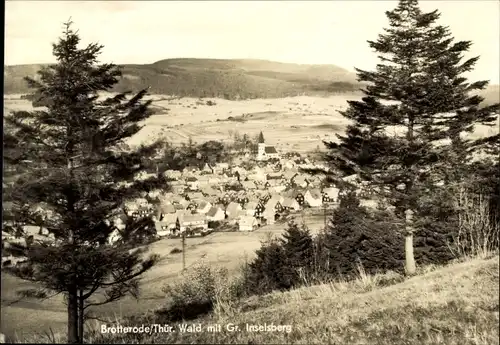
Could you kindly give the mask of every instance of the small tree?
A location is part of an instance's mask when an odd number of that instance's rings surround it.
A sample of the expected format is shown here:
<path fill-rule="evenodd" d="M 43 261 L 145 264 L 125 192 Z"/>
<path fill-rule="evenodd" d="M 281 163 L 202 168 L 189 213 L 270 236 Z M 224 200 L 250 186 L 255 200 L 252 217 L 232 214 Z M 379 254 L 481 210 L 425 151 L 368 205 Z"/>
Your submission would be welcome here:
<path fill-rule="evenodd" d="M 321 245 L 327 250 L 323 259 L 329 260 L 323 266 L 333 275 L 345 278 L 354 278 L 358 272 L 358 265 L 362 265 L 365 272 L 373 274 L 379 271 L 392 270 L 398 271 L 402 268 L 401 264 L 403 260 L 403 238 L 391 221 L 390 214 L 381 210 L 377 210 L 372 214 L 365 208 L 360 205 L 360 201 L 353 190 L 340 197 L 339 207 L 334 210 L 330 221 L 321 237 Z"/>
<path fill-rule="evenodd" d="M 287 276 L 283 272 L 284 270 L 288 270 L 283 247 L 278 239 L 268 239 L 267 241 L 263 242 L 261 248 L 255 252 L 257 256 L 248 266 L 248 269 L 246 277 L 246 290 L 248 294 L 262 294 L 270 292 L 274 290 L 287 290 L 292 287 L 291 283 Z"/>
<path fill-rule="evenodd" d="M 281 241 L 284 251 L 284 256 L 287 263 L 287 271 L 283 272 L 283 276 L 288 276 L 289 281 L 291 286 L 296 286 L 305 282 L 302 279 L 308 278 L 312 272 L 314 256 L 314 246 L 312 237 L 308 228 L 303 224 L 300 226 L 293 221 L 289 222 Z"/>
<path fill-rule="evenodd" d="M 83 343 L 84 322 L 90 307 L 117 301 L 126 294 L 139 295 L 139 277 L 157 262 L 158 256 L 142 257 L 146 249 L 134 249 L 137 235 L 143 232 L 148 222 L 127 224 L 120 241 L 111 243 L 110 235 L 115 233 L 114 219 L 127 199 L 138 197 L 142 193 L 168 185 L 160 175 L 140 182 L 133 177 L 145 167 L 145 161 L 155 153 L 158 146 L 154 144 L 127 150 L 124 141 L 137 133 L 142 128 L 137 124 L 152 115 L 148 110 L 151 101 L 142 101 L 147 91 L 142 91 L 127 100 L 127 94 L 120 94 L 103 99 L 98 97 L 116 84 L 121 73 L 114 64 L 98 64 L 97 59 L 103 47 L 93 43 L 82 49 L 78 48 L 81 37 L 71 29 L 71 23 L 66 23 L 63 35 L 52 48 L 57 63 L 39 71 L 40 81 L 27 78 L 28 83 L 43 100 L 47 108 L 29 112 L 20 110 L 4 118 L 14 130 L 4 136 L 4 159 L 26 171 L 18 180 L 9 195 L 15 206 L 12 211 L 18 231 L 23 231 L 23 225 L 32 224 L 48 229 L 56 239 L 28 241 L 22 252 L 28 261 L 11 268 L 11 274 L 38 284 L 39 289 L 20 291 L 25 295 L 44 296 L 50 291 L 66 295 L 68 322 L 68 343 Z M 36 205 L 43 205 L 52 216 L 40 217 L 38 212 L 34 210 Z"/>

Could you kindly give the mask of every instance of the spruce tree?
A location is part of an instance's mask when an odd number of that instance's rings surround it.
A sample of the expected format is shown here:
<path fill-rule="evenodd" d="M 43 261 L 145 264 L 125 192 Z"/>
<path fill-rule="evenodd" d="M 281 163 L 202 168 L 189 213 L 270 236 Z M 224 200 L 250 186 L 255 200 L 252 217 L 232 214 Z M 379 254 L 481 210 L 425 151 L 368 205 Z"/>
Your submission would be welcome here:
<path fill-rule="evenodd" d="M 287 276 L 292 286 L 300 284 L 300 271 L 307 275 L 311 273 L 312 271 L 314 256 L 314 243 L 308 228 L 303 224 L 300 226 L 292 220 L 289 222 L 281 239 L 281 244 L 284 251 L 284 256 L 287 263 L 287 271 L 282 274 Z"/>
<path fill-rule="evenodd" d="M 84 48 L 79 48 L 80 36 L 71 29 L 71 23 L 66 23 L 63 35 L 52 47 L 57 63 L 39 71 L 39 80 L 27 78 L 28 83 L 43 100 L 45 107 L 30 111 L 18 111 L 6 116 L 5 120 L 13 130 L 4 136 L 4 160 L 23 171 L 8 195 L 15 206 L 11 211 L 18 231 L 23 231 L 23 225 L 36 225 L 49 230 L 55 236 L 54 240 L 38 238 L 27 242 L 21 252 L 28 260 L 11 268 L 11 273 L 23 279 L 36 283 L 38 290 L 23 290 L 21 294 L 42 296 L 50 291 L 64 294 L 67 302 L 68 328 L 68 343 L 83 343 L 83 326 L 90 307 L 118 300 L 128 293 L 137 296 L 140 276 L 157 262 L 159 256 L 144 257 L 145 248 L 137 248 L 134 242 L 148 224 L 139 218 L 138 224 L 129 223 L 124 232 L 122 241 L 111 243 L 108 237 L 115 231 L 114 218 L 120 212 L 124 202 L 150 190 L 168 186 L 160 175 L 139 182 L 133 178 L 157 150 L 157 144 L 145 145 L 126 151 L 124 141 L 137 133 L 142 127 L 138 124 L 152 115 L 149 109 L 150 101 L 144 101 L 145 90 L 131 96 L 125 93 L 105 98 L 100 97 L 117 83 L 121 73 L 114 64 L 99 64 L 97 59 L 103 47 L 93 43 Z M 36 207 L 41 205 L 49 216 L 40 217 Z"/>
<path fill-rule="evenodd" d="M 326 255 L 323 259 L 328 260 L 328 264 L 322 266 L 327 268 L 327 272 L 339 278 L 346 279 L 355 279 L 359 275 L 358 266 L 360 263 L 366 273 L 371 274 L 388 270 L 398 271 L 402 270 L 402 263 L 404 255 L 403 248 L 403 238 L 396 230 L 394 225 L 390 221 L 390 214 L 382 210 L 378 210 L 372 213 L 362 206 L 359 199 L 354 191 L 350 191 L 340 197 L 339 207 L 334 210 L 332 217 L 321 236 L 321 244 L 326 250 Z"/>
<path fill-rule="evenodd" d="M 375 41 L 367 41 L 378 54 L 381 61 L 373 72 L 356 69 L 359 81 L 369 84 L 363 89 L 364 97 L 359 101 L 349 101 L 349 108 L 341 114 L 354 123 L 348 127 L 345 135 L 338 135 L 339 142 L 327 142 L 328 158 L 332 165 L 345 176 L 356 173 L 394 207 L 401 220 L 414 214 L 417 220 L 421 218 L 420 207 L 424 195 L 431 193 L 437 179 L 450 182 L 460 178 L 471 142 L 460 135 L 472 131 L 476 122 L 492 122 L 497 105 L 479 108 L 482 97 L 470 95 L 471 91 L 483 89 L 487 85 L 487 81 L 468 83 L 462 73 L 471 71 L 479 57 L 475 57 L 462 62 L 462 55 L 470 49 L 471 41 L 453 42 L 449 29 L 436 23 L 440 15 L 437 11 L 425 13 L 419 9 L 417 0 L 401 0 L 394 10 L 386 12 L 391 26 Z M 408 273 L 415 273 L 415 264 L 413 254 L 413 229 L 418 228 L 418 222 L 413 225 L 406 221 L 406 266 Z"/>

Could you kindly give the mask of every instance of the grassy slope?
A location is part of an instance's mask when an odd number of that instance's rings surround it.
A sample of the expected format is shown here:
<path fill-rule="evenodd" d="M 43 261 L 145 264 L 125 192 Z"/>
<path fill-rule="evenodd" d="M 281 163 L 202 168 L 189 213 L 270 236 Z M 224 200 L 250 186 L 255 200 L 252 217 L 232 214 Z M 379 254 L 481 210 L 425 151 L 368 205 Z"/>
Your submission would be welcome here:
<path fill-rule="evenodd" d="M 292 332 L 242 332 L 200 333 L 174 333 L 140 337 L 109 335 L 103 338 L 99 335 L 93 341 L 136 343 L 259 343 L 372 344 L 499 344 L 499 257 L 487 259 L 476 259 L 429 271 L 398 284 L 385 287 L 377 287 L 378 277 L 364 277 L 353 283 L 335 283 L 300 289 L 284 293 L 277 293 L 247 301 L 231 311 L 200 322 L 204 325 L 211 323 L 238 324 L 243 330 L 245 324 L 259 324 L 292 325 Z"/>
<path fill-rule="evenodd" d="M 123 65 L 123 76 L 115 91 L 136 90 L 151 87 L 150 93 L 198 97 L 222 97 L 232 99 L 237 97 L 246 98 L 270 98 L 292 96 L 304 93 L 309 94 L 323 94 L 327 91 L 339 92 L 352 91 L 358 88 L 354 74 L 334 65 L 302 65 L 259 60 L 227 60 L 205 59 L 168 59 L 145 65 Z M 34 76 L 41 65 L 4 66 L 4 87 L 7 94 L 29 92 L 23 80 L 23 76 Z"/>

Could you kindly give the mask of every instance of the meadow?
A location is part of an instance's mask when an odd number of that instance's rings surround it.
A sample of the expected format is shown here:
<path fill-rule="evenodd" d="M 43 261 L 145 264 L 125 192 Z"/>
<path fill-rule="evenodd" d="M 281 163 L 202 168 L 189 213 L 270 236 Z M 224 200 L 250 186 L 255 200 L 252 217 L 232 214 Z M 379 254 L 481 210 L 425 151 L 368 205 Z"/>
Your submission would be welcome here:
<path fill-rule="evenodd" d="M 26 282 L 7 274 L 1 274 L 1 326 L 2 332 L 11 337 L 22 338 L 53 329 L 56 333 L 64 330 L 66 326 L 67 316 L 62 296 L 58 295 L 44 300 L 30 299 L 25 298 L 20 301 L 15 290 L 31 287 L 31 283 Z M 161 290 L 166 283 L 171 283 L 179 279 L 182 269 L 182 253 L 170 253 L 174 248 L 182 249 L 181 239 L 162 239 L 150 245 L 149 252 L 161 255 L 161 262 L 142 277 L 140 300 L 127 297 L 119 301 L 91 309 L 94 316 L 101 318 L 111 318 L 135 315 L 159 308 L 165 303 L 165 295 Z M 221 265 L 227 268 L 230 273 L 235 273 L 244 262 L 253 258 L 262 241 L 271 236 L 279 236 L 285 227 L 285 223 L 278 223 L 271 225 L 266 225 L 253 232 L 229 232 L 213 233 L 205 237 L 191 238 L 186 241 L 185 259 L 187 269 L 202 259 L 212 265 Z M 304 216 L 304 220 L 310 228 L 312 233 L 316 233 L 323 227 L 324 221 L 323 215 L 313 214 Z M 298 221 L 302 221 L 302 217 L 298 215 Z"/>

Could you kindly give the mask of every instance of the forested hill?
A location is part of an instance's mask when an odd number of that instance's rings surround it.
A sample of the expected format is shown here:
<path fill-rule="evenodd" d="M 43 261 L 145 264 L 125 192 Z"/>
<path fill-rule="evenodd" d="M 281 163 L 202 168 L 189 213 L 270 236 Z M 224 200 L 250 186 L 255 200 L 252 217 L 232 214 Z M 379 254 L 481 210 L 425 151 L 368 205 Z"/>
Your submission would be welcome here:
<path fill-rule="evenodd" d="M 309 95 L 321 95 L 332 93 L 357 91 L 360 87 L 356 80 L 355 74 L 334 65 L 303 65 L 260 60 L 230 60 L 208 59 L 192 59 L 185 58 L 163 60 L 150 64 L 137 64 L 123 65 L 123 77 L 114 90 L 118 92 L 128 90 L 135 91 L 151 86 L 150 93 L 197 97 L 217 97 L 230 99 L 267 98 L 277 98 L 304 94 Z M 42 65 L 16 65 L 4 67 L 4 93 L 9 94 L 25 93 L 29 92 L 23 79 L 24 76 L 35 76 Z"/>

